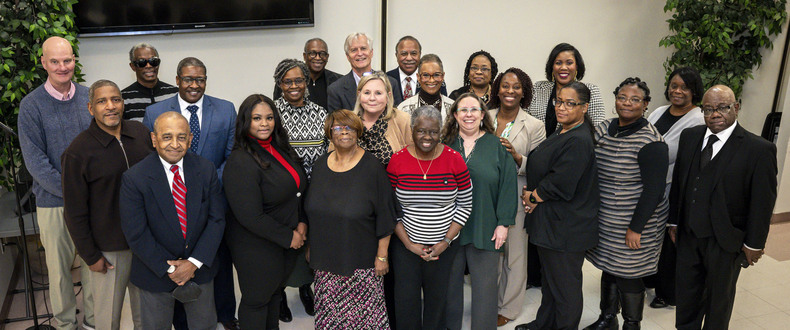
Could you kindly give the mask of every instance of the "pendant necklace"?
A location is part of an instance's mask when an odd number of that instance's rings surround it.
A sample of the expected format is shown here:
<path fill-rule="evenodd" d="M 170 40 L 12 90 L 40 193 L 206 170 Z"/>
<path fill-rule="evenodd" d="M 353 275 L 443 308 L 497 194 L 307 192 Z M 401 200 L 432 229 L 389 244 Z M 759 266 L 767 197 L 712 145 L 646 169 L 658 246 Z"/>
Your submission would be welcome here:
<path fill-rule="evenodd" d="M 432 157 L 432 158 L 427 169 L 423 172 L 420 162 L 420 159 L 416 157 L 420 170 L 423 174 L 423 180 L 427 180 L 427 174 L 430 169 L 431 166 L 433 161 L 437 157 Z M 435 156 L 435 152 L 434 150 L 434 154 Z"/>

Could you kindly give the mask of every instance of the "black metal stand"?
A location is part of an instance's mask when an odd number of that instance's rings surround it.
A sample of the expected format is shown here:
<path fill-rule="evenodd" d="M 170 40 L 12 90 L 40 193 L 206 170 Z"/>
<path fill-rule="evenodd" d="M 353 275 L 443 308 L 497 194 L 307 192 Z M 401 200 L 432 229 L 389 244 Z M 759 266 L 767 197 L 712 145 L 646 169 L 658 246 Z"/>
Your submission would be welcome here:
<path fill-rule="evenodd" d="M 32 282 L 32 275 L 29 260 L 29 253 L 27 247 L 27 241 L 23 215 L 24 214 L 21 201 L 22 197 L 18 188 L 15 189 L 16 204 L 21 241 L 21 248 L 23 260 L 24 281 L 25 285 L 26 316 L 18 318 L 10 318 L 2 321 L 8 323 L 22 321 L 33 320 L 34 325 L 27 329 L 32 329 L 36 330 L 43 329 L 54 329 L 54 327 L 47 325 L 40 325 L 38 321 L 39 317 L 45 318 L 52 317 L 52 314 L 38 315 L 37 308 L 35 301 L 34 290 Z M 13 138 L 17 136 L 14 131 L 4 124 L 0 123 L 0 128 L 3 132 L 5 137 L 4 147 L 8 155 L 13 155 Z M 18 179 L 16 169 L 16 165 L 11 156 L 10 165 L 11 176 L 15 186 Z"/>

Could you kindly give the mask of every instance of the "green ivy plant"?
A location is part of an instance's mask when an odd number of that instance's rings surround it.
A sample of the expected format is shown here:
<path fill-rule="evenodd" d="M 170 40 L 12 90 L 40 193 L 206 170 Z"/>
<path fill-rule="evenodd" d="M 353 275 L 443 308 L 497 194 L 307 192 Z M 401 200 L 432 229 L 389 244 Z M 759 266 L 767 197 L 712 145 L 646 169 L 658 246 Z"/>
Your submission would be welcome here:
<path fill-rule="evenodd" d="M 52 36 L 60 36 L 70 41 L 74 46 L 74 52 L 78 55 L 77 29 L 74 22 L 75 16 L 72 7 L 78 0 L 2 0 L 0 4 L 0 121 L 10 126 L 16 130 L 17 118 L 20 102 L 28 93 L 45 82 L 47 76 L 40 64 L 41 46 L 44 40 Z M 15 139 L 15 151 L 12 156 L 0 145 L 0 172 L 10 171 L 10 166 L 19 166 L 21 158 L 18 149 L 18 143 Z M 75 79 L 79 82 L 84 81 L 80 63 L 78 61 L 75 70 Z M 0 185 L 11 188 L 4 175 L 0 175 Z"/>
<path fill-rule="evenodd" d="M 752 77 L 753 68 L 761 66 L 762 58 L 760 51 L 764 48 L 773 49 L 772 37 L 780 34 L 787 15 L 785 8 L 787 0 L 667 0 L 664 11 L 673 13 L 671 18 L 667 20 L 671 34 L 663 38 L 659 44 L 664 47 L 675 47 L 675 52 L 664 63 L 667 77 L 675 67 L 688 66 L 696 68 L 700 73 L 706 88 L 718 84 L 728 85 L 734 91 L 736 98 L 740 98 L 745 82 Z"/>

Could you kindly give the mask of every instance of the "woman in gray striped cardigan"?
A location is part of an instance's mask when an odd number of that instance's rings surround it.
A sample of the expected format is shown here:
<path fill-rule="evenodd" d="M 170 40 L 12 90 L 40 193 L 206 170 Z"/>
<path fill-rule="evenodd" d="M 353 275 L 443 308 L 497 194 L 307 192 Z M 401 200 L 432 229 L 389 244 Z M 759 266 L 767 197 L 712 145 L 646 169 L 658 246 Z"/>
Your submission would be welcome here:
<path fill-rule="evenodd" d="M 668 159 L 668 148 L 657 129 L 643 117 L 650 100 L 649 87 L 638 78 L 627 78 L 615 90 L 617 118 L 603 121 L 596 128 L 595 140 L 601 203 L 598 213 L 599 225 L 599 244 L 587 252 L 587 259 L 603 272 L 601 278 L 601 314 L 598 320 L 584 329 L 618 329 L 617 313 L 621 304 L 624 322 L 623 329 L 639 329 L 645 296 L 645 288 L 642 278 L 656 273 L 659 254 L 663 238 L 668 206 L 664 193 Z"/>

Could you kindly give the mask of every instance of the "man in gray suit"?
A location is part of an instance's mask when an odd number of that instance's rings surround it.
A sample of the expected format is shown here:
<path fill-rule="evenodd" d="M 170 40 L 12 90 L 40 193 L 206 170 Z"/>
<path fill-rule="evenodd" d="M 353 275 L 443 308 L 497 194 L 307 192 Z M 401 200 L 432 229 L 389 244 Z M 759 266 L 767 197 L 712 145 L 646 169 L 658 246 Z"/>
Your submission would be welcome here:
<path fill-rule="evenodd" d="M 340 109 L 344 109 L 353 110 L 356 100 L 356 89 L 361 77 L 373 71 L 371 65 L 373 54 L 372 41 L 368 36 L 363 33 L 357 32 L 349 35 L 346 39 L 344 46 L 344 50 L 347 58 L 352 68 L 351 72 L 334 82 L 328 89 L 328 106 L 327 110 L 330 112 Z M 402 93 L 393 93 L 393 104 L 399 104 L 402 100 Z M 398 82 L 389 76 L 390 84 L 394 87 Z"/>

